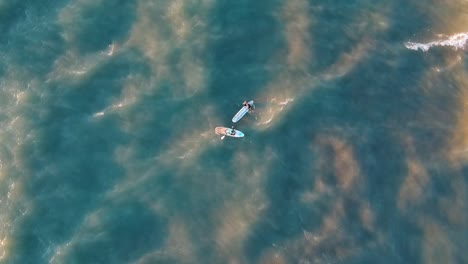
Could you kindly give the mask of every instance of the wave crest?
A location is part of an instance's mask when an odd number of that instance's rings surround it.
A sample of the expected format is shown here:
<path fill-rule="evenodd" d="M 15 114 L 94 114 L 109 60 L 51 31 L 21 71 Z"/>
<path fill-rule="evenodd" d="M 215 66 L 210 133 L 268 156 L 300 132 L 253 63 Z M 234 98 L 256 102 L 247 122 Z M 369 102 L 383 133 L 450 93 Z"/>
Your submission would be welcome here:
<path fill-rule="evenodd" d="M 413 50 L 418 50 L 420 49 L 425 52 L 429 50 L 431 47 L 436 46 L 447 46 L 451 47 L 456 50 L 460 49 L 464 49 L 468 43 L 468 33 L 459 33 L 454 35 L 450 36 L 446 39 L 444 39 L 427 43 L 423 43 L 407 42 L 404 44 L 406 48 Z"/>

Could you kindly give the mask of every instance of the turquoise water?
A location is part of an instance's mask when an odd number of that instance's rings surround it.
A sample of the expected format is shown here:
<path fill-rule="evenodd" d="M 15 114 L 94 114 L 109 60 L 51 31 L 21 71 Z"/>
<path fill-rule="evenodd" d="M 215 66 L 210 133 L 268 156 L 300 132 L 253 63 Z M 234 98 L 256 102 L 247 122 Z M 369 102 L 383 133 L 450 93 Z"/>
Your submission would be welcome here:
<path fill-rule="evenodd" d="M 466 1 L 344 1 L 220 1 L 210 0 L 188 1 L 90 1 L 0 1 L 0 263 L 438 263 L 467 263 L 468 89 L 468 5 Z M 256 110 L 234 125 L 247 136 L 241 139 L 227 138 L 223 140 L 213 132 L 216 126 L 232 127 L 231 119 L 246 99 L 256 101 Z"/>

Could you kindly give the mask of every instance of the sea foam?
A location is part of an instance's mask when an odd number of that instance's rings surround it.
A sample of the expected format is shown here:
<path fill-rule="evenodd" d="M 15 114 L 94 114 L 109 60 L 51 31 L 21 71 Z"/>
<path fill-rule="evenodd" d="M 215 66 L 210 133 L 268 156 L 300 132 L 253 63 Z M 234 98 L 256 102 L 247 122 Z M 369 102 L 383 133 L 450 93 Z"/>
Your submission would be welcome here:
<path fill-rule="evenodd" d="M 429 50 L 431 47 L 436 46 L 447 46 L 451 47 L 456 50 L 460 49 L 464 49 L 468 43 L 468 33 L 459 33 L 454 35 L 446 37 L 447 38 L 427 43 L 425 43 L 407 42 L 404 44 L 406 48 L 414 50 L 416 50 L 420 49 L 425 52 Z"/>

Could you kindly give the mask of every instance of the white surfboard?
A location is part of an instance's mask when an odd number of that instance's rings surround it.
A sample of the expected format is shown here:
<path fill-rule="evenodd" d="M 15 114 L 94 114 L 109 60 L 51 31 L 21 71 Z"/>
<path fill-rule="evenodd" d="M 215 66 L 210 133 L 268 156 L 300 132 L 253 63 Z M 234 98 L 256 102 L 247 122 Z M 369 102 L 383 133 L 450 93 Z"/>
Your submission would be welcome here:
<path fill-rule="evenodd" d="M 236 114 L 232 119 L 232 122 L 236 123 L 238 121 L 248 112 L 249 112 L 249 110 L 248 106 L 243 106 Z M 247 103 L 252 107 L 253 107 L 254 103 L 254 101 L 252 100 Z"/>
<path fill-rule="evenodd" d="M 244 133 L 243 133 L 240 131 L 235 129 L 223 127 L 217 127 L 216 126 L 215 131 L 216 134 L 226 136 L 233 137 L 237 138 L 244 137 Z"/>

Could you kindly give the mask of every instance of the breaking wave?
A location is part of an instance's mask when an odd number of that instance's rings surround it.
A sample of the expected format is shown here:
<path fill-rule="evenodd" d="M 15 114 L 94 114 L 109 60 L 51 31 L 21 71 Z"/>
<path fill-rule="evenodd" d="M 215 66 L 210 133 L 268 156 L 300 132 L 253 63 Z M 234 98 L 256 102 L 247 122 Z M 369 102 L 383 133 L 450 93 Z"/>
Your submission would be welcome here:
<path fill-rule="evenodd" d="M 429 50 L 431 47 L 436 46 L 447 46 L 451 47 L 456 50 L 460 49 L 464 49 L 468 43 L 468 33 L 459 33 L 437 41 L 433 41 L 428 43 L 424 43 L 406 42 L 405 45 L 406 48 L 414 50 L 418 50 L 420 49 L 425 52 Z"/>

